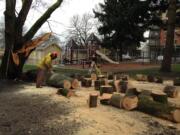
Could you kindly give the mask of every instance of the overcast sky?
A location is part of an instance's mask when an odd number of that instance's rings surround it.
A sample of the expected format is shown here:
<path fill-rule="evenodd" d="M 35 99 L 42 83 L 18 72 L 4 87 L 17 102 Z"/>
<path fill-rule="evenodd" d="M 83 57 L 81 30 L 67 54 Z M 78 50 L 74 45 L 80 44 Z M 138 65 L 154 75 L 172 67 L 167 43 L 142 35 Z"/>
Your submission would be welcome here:
<path fill-rule="evenodd" d="M 105 0 L 64 0 L 60 8 L 59 8 L 54 12 L 49 20 L 54 20 L 58 22 L 50 22 L 52 30 L 60 35 L 60 40 L 63 40 L 63 38 L 68 27 L 69 27 L 70 19 L 73 15 L 77 14 L 81 15 L 85 13 L 93 13 L 92 10 L 97 4 L 104 1 Z M 44 14 L 45 9 L 39 8 L 37 9 L 40 11 L 30 11 L 29 16 L 28 14 L 28 19 L 26 22 L 26 26 L 30 27 L 42 14 L 43 12 Z M 5 0 L 0 0 L 0 16 L 3 16 L 3 12 L 5 7 Z M 47 23 L 46 23 L 39 32 L 44 31 L 49 31 L 49 27 L 48 27 Z M 51 5 L 52 4 L 57 0 L 43 0 L 45 1 Z M 19 4 L 17 4 L 17 9 L 19 8 L 20 10 L 21 5 Z"/>

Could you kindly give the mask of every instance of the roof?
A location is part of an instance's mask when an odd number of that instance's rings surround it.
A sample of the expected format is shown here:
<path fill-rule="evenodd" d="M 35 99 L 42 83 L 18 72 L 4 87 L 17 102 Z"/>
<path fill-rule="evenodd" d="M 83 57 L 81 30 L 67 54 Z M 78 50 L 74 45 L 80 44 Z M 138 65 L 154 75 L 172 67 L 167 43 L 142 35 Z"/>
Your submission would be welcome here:
<path fill-rule="evenodd" d="M 66 45 L 68 47 L 72 49 L 77 49 L 78 47 L 78 46 L 74 40 L 72 39 L 70 39 Z"/>
<path fill-rule="evenodd" d="M 36 50 L 43 50 L 50 46 L 54 44 L 55 45 L 57 45 L 57 47 L 61 48 L 60 47 L 58 44 L 60 43 L 59 39 L 57 37 L 53 35 L 49 38 L 49 39 L 37 47 Z"/>
<path fill-rule="evenodd" d="M 96 41 L 97 43 L 101 43 L 100 39 L 93 33 L 92 32 L 88 38 L 87 38 L 86 42 L 92 41 L 90 42 L 92 42 Z"/>

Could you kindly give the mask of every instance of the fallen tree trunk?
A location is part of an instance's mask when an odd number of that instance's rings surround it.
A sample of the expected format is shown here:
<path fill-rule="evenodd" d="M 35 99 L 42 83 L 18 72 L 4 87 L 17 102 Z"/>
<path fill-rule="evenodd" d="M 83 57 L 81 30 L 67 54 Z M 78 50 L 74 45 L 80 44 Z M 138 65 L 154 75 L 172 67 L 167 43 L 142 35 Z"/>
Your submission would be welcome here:
<path fill-rule="evenodd" d="M 152 92 L 151 96 L 153 97 L 153 100 L 161 103 L 166 104 L 168 103 L 168 98 L 167 94 L 163 93 L 164 92 L 158 93 L 156 92 Z"/>
<path fill-rule="evenodd" d="M 148 114 L 152 114 L 151 115 L 166 119 L 174 122 L 178 122 L 179 124 L 180 120 L 180 110 L 179 110 L 174 107 L 169 105 L 170 104 L 165 104 L 157 102 L 152 100 L 147 96 L 146 96 L 140 95 L 142 96 L 139 96 L 138 106 L 138 110 L 142 112 L 144 112 Z"/>
<path fill-rule="evenodd" d="M 55 73 L 53 74 L 47 79 L 46 83 L 51 86 L 55 87 L 62 88 L 70 89 L 71 87 L 71 82 L 73 79 L 63 75 L 57 74 L 59 73 Z"/>
<path fill-rule="evenodd" d="M 168 97 L 174 98 L 178 97 L 178 91 L 175 86 L 166 86 L 163 91 L 165 92 L 163 93 L 166 93 Z"/>

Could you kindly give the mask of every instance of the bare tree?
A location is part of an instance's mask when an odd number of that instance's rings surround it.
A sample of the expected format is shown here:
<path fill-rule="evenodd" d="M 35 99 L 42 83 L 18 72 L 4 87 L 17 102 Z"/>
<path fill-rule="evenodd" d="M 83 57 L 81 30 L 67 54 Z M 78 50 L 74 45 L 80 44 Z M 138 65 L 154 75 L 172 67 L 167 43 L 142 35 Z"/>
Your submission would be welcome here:
<path fill-rule="evenodd" d="M 77 43 L 81 45 L 85 45 L 86 43 L 86 41 L 92 30 L 93 24 L 93 16 L 91 14 L 87 13 L 86 13 L 82 15 L 82 17 L 78 15 L 74 15 L 71 19 L 70 22 L 71 22 L 70 26 L 71 24 L 69 31 L 68 29 L 69 33 L 71 39 L 72 37 Z"/>

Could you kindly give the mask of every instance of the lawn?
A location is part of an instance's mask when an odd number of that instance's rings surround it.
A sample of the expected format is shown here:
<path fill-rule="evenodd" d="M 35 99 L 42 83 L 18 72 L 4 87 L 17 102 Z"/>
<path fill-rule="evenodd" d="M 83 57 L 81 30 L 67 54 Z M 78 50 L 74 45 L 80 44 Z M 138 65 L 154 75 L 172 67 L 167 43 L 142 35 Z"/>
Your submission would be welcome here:
<path fill-rule="evenodd" d="M 167 78 L 172 78 L 179 77 L 180 75 L 180 64 L 176 64 L 172 65 L 172 72 L 168 73 L 159 72 L 159 68 L 157 67 L 145 69 L 131 70 L 127 71 L 123 71 L 124 74 L 125 73 L 126 73 L 130 75 L 131 77 L 135 77 L 136 74 L 141 74 L 150 75 L 159 76 Z M 86 74 L 88 73 L 88 70 L 86 69 L 79 69 L 70 67 L 66 67 L 62 66 L 60 67 L 56 67 L 55 66 L 54 71 L 61 73 L 71 73 Z M 26 71 L 32 69 L 36 69 L 37 67 L 33 65 L 25 65 L 23 70 Z M 116 72 L 117 73 L 122 73 L 123 72 Z"/>
<path fill-rule="evenodd" d="M 146 69 L 133 70 L 125 72 L 127 73 L 131 76 L 133 77 L 137 74 L 143 74 L 148 75 L 159 76 L 167 78 L 172 78 L 179 77 L 180 75 L 180 64 L 176 64 L 172 65 L 172 72 L 166 73 L 160 72 L 158 67 Z"/>

